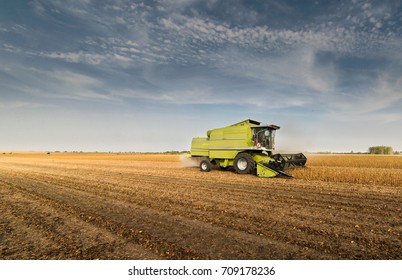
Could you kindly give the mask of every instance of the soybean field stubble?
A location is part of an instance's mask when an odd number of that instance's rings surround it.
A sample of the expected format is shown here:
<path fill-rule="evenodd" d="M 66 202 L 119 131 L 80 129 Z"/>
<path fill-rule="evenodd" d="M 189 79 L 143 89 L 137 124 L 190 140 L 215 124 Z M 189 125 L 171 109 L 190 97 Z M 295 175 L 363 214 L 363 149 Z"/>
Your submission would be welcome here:
<path fill-rule="evenodd" d="M 402 203 L 402 156 L 336 155 L 308 155 L 308 168 L 291 171 L 297 178 L 259 178 L 253 175 L 239 175 L 231 171 L 213 170 L 207 173 L 200 172 L 197 167 L 189 167 L 181 162 L 178 155 L 75 153 L 15 153 L 0 155 L 0 259 L 402 259 L 401 225 Z"/>

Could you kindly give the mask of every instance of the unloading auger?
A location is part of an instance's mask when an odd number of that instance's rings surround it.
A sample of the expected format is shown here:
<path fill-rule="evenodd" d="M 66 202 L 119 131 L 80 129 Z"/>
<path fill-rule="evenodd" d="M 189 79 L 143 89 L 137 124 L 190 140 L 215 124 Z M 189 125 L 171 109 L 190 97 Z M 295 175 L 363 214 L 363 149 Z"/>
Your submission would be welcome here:
<path fill-rule="evenodd" d="M 305 166 L 307 159 L 303 153 L 291 154 L 275 154 L 275 132 L 281 127 L 274 125 L 269 125 L 253 120 L 249 119 L 226 127 L 214 129 L 207 131 L 207 137 L 193 137 L 189 157 L 198 159 L 200 163 L 200 170 L 204 172 L 210 171 L 213 165 L 217 165 L 222 169 L 233 167 L 238 174 L 246 174 L 253 173 L 260 177 L 274 177 L 280 175 L 292 177 L 286 170 Z"/>

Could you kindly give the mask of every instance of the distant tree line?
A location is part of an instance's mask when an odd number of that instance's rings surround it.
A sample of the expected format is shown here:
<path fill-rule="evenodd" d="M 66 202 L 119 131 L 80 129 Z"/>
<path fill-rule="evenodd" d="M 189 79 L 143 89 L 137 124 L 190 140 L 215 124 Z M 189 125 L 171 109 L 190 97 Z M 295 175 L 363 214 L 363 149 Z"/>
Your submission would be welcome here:
<path fill-rule="evenodd" d="M 394 153 L 393 150 L 393 148 L 389 146 L 372 146 L 374 147 L 369 147 L 369 154 L 384 154 L 389 155 Z"/>

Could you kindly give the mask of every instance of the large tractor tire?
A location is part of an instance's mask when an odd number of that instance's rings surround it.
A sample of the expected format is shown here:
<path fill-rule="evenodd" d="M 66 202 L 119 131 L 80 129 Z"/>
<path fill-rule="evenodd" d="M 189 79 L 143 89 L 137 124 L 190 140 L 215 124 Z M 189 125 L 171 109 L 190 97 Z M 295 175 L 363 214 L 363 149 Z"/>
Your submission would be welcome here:
<path fill-rule="evenodd" d="M 200 170 L 203 172 L 207 172 L 211 171 L 212 165 L 209 159 L 203 159 L 200 163 Z"/>
<path fill-rule="evenodd" d="M 241 153 L 237 155 L 234 161 L 234 167 L 235 171 L 239 174 L 248 174 L 253 172 L 255 168 L 255 162 L 253 158 L 250 154 L 246 153 Z"/>

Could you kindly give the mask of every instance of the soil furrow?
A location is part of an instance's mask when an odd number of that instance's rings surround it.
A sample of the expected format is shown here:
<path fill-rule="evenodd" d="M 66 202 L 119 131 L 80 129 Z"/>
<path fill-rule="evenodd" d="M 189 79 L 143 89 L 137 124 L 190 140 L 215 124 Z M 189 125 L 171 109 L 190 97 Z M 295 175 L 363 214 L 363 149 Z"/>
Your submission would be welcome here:
<path fill-rule="evenodd" d="M 44 183 L 29 182 L 22 189 L 32 194 L 54 201 L 58 204 L 64 204 L 74 209 L 81 219 L 106 229 L 133 242 L 138 243 L 147 248 L 155 251 L 165 258 L 188 258 L 195 259 L 224 258 L 257 259 L 273 258 L 275 253 L 275 258 L 297 258 L 307 253 L 300 248 L 268 240 L 235 230 L 217 231 L 216 226 L 183 218 L 179 216 L 171 216 L 134 205 L 123 205 L 119 202 L 94 196 L 69 189 L 67 194 L 61 186 L 54 187 Z M 309 253 L 312 257 L 319 258 L 318 253 L 310 249 Z M 210 251 L 223 243 L 226 245 L 219 251 Z M 13 181 L 14 187 L 18 187 L 18 181 Z M 186 244 L 184 248 L 175 244 Z M 197 227 L 197 232 L 193 231 L 193 227 Z M 105 209 L 109 210 L 105 217 Z M 162 238 L 169 234 L 170 238 Z M 210 246 L 205 246 L 207 241 Z M 282 247 L 286 247 L 285 252 Z"/>

